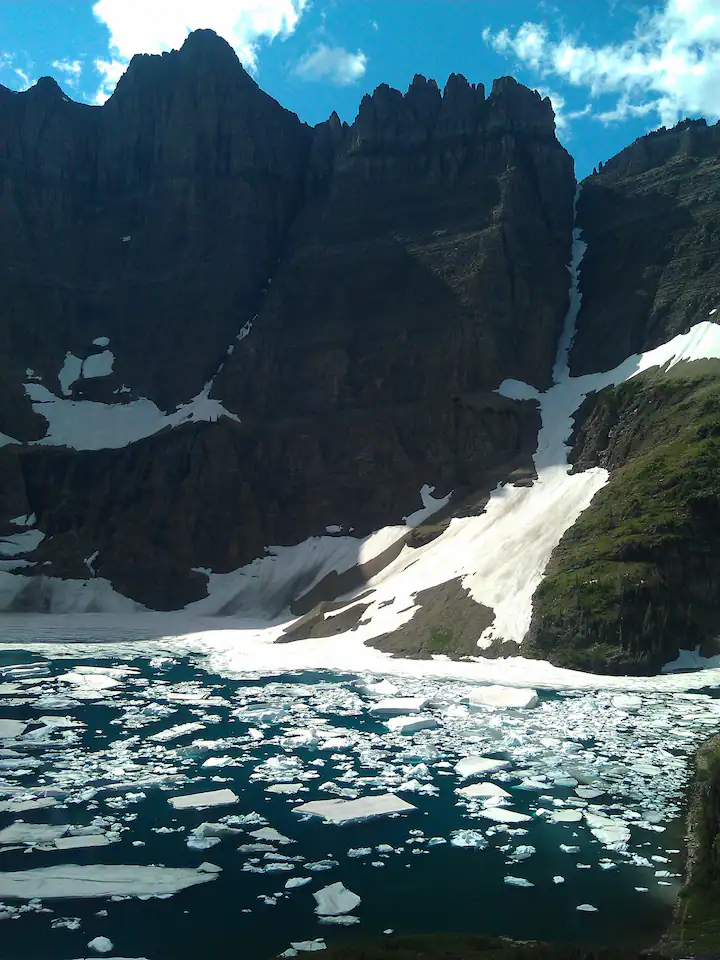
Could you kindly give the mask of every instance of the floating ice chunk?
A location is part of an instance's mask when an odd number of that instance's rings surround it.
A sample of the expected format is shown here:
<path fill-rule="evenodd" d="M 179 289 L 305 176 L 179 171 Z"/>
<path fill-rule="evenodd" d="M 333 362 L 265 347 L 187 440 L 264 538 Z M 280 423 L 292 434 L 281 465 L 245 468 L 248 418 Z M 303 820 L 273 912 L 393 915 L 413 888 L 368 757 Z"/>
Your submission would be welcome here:
<path fill-rule="evenodd" d="M 336 916 L 348 914 L 360 904 L 361 898 L 356 894 L 346 888 L 342 883 L 338 881 L 317 891 L 313 895 L 317 904 L 315 911 L 319 916 Z"/>
<path fill-rule="evenodd" d="M 328 534 L 338 534 L 342 532 L 342 526 L 335 524 L 327 525 L 325 529 Z"/>
<path fill-rule="evenodd" d="M 316 872 L 320 872 L 332 869 L 339 865 L 338 861 L 327 859 L 319 861 L 308 863 L 305 865 L 307 869 Z"/>
<path fill-rule="evenodd" d="M 596 907 L 590 904 L 584 903 L 576 906 L 576 910 L 582 912 L 587 912 L 591 913 L 598 912 Z"/>
<path fill-rule="evenodd" d="M 108 954 L 113 948 L 113 942 L 106 937 L 98 936 L 89 942 L 87 946 L 91 949 L 100 954 Z"/>
<path fill-rule="evenodd" d="M 509 798 L 511 794 L 498 785 L 488 782 L 482 782 L 455 789 L 455 793 L 468 799 L 479 798 L 490 798 L 494 797 L 501 798 Z"/>
<path fill-rule="evenodd" d="M 576 823 L 581 821 L 583 816 L 582 811 L 577 809 L 560 809 L 551 812 L 549 818 L 551 822 L 558 823 Z"/>
<path fill-rule="evenodd" d="M 209 849 L 221 842 L 221 838 L 217 837 L 206 837 L 191 835 L 187 839 L 186 844 L 189 849 L 199 851 Z"/>
<path fill-rule="evenodd" d="M 584 815 L 593 836 L 609 849 L 624 852 L 627 848 L 630 838 L 630 831 L 626 824 L 622 821 L 596 814 L 590 813 L 586 811 Z"/>
<path fill-rule="evenodd" d="M 61 825 L 26 823 L 22 821 L 18 821 L 0 831 L 0 844 L 14 844 L 18 843 L 32 845 L 39 843 L 50 842 L 61 838 L 67 834 L 70 828 L 69 824 Z"/>
<path fill-rule="evenodd" d="M 0 872 L 0 898 L 29 900 L 34 899 L 67 899 L 118 896 L 155 896 L 170 895 L 191 886 L 215 879 L 212 875 L 198 874 L 194 869 L 151 866 L 106 864 L 84 865 L 71 864 L 18 871 Z"/>
<path fill-rule="evenodd" d="M 241 834 L 241 830 L 230 826 L 224 823 L 203 822 L 191 832 L 196 835 L 201 837 L 220 838 L 225 838 L 235 836 Z"/>
<path fill-rule="evenodd" d="M 278 783 L 276 784 L 272 784 L 265 788 L 266 792 L 277 794 L 295 794 L 305 789 L 306 789 L 302 783 Z"/>
<path fill-rule="evenodd" d="M 174 809 L 202 809 L 215 806 L 231 805 L 239 802 L 239 799 L 233 791 L 229 789 L 221 789 L 219 790 L 168 798 L 168 801 Z"/>
<path fill-rule="evenodd" d="M 531 821 L 532 817 L 504 807 L 492 806 L 494 807 L 486 807 L 479 811 L 477 815 L 483 818 L 488 819 L 497 823 L 518 823 Z"/>
<path fill-rule="evenodd" d="M 579 853 L 580 847 L 576 845 L 572 845 L 560 844 L 559 849 L 563 852 L 567 854 L 574 854 Z"/>
<path fill-rule="evenodd" d="M 382 794 L 347 801 L 339 799 L 312 801 L 293 808 L 293 812 L 297 814 L 308 814 L 322 817 L 328 823 L 343 823 L 354 822 L 401 813 L 408 813 L 417 809 L 415 806 L 392 794 Z"/>
<path fill-rule="evenodd" d="M 296 841 L 287 837 L 280 833 L 275 829 L 270 827 L 264 827 L 250 832 L 249 835 L 258 840 L 263 841 L 267 841 L 281 844 L 281 845 L 294 843 Z"/>
<path fill-rule="evenodd" d="M 324 940 L 320 939 L 309 941 L 291 942 L 291 949 L 300 952 L 315 952 L 325 950 L 327 947 Z"/>
<path fill-rule="evenodd" d="M 561 787 L 574 788 L 578 786 L 578 782 L 575 778 L 567 776 L 556 777 L 553 781 L 553 785 L 557 787 Z"/>
<path fill-rule="evenodd" d="M 219 757 L 210 757 L 201 764 L 202 768 L 219 768 L 237 763 L 237 760 L 228 756 L 223 756 Z"/>
<path fill-rule="evenodd" d="M 431 698 L 425 697 L 397 697 L 399 698 L 388 697 L 371 706 L 370 713 L 377 716 L 394 716 L 406 714 L 419 713 L 429 704 Z"/>
<path fill-rule="evenodd" d="M 548 785 L 546 781 L 530 778 L 523 780 L 514 787 L 517 789 L 527 791 L 543 791 L 548 789 Z"/>
<path fill-rule="evenodd" d="M 305 885 L 311 882 L 312 878 L 310 877 L 295 877 L 287 880 L 285 884 L 285 889 L 292 889 L 300 887 Z"/>
<path fill-rule="evenodd" d="M 361 689 L 367 694 L 388 697 L 394 696 L 399 692 L 399 688 L 388 680 L 384 679 L 376 682 L 368 682 L 361 685 Z"/>
<path fill-rule="evenodd" d="M 372 854 L 372 848 L 368 847 L 362 848 L 352 848 L 347 851 L 347 856 L 350 858 L 362 858 L 368 856 Z"/>
<path fill-rule="evenodd" d="M 642 706 L 642 698 L 634 694 L 618 694 L 613 696 L 611 702 L 614 708 L 630 712 L 637 712 Z"/>
<path fill-rule="evenodd" d="M 11 719 L 0 718 L 0 739 L 13 739 L 21 736 L 27 728 L 28 724 L 22 721 Z"/>
<path fill-rule="evenodd" d="M 565 882 L 565 878 L 561 876 L 557 875 L 552 877 L 554 885 L 555 884 L 560 884 Z"/>
<path fill-rule="evenodd" d="M 456 773 L 461 777 L 468 778 L 484 774 L 491 774 L 509 768 L 511 764 L 506 760 L 501 760 L 476 756 L 467 756 L 456 763 L 454 768 Z"/>
<path fill-rule="evenodd" d="M 531 845 L 520 845 L 508 855 L 510 860 L 521 861 L 527 859 L 536 853 L 536 848 Z"/>
<path fill-rule="evenodd" d="M 44 797 L 25 801 L 16 800 L 0 801 L 0 812 L 17 813 L 22 813 L 51 807 L 57 805 L 58 801 L 55 797 Z"/>
<path fill-rule="evenodd" d="M 80 849 L 105 846 L 111 842 L 105 834 L 92 834 L 91 835 L 69 836 L 58 838 L 51 842 L 51 849 L 62 850 Z"/>
<path fill-rule="evenodd" d="M 386 721 L 386 725 L 390 732 L 407 735 L 424 730 L 437 728 L 439 725 L 438 721 L 432 716 L 396 716 Z"/>
<path fill-rule="evenodd" d="M 522 888 L 527 888 L 534 887 L 534 884 L 528 880 L 524 878 L 520 878 L 512 876 L 504 876 L 504 884 L 510 885 Z"/>
<path fill-rule="evenodd" d="M 222 868 L 217 865 L 207 862 L 203 862 L 197 867 L 197 871 L 203 873 L 214 874 L 218 874 L 222 872 Z"/>
<path fill-rule="evenodd" d="M 522 709 L 531 708 L 537 705 L 539 701 L 538 695 L 535 690 L 527 688 L 517 688 L 499 685 L 488 685 L 473 690 L 468 697 L 468 703 L 472 706 L 487 706 L 511 709 Z"/>
<path fill-rule="evenodd" d="M 451 838 L 450 842 L 452 846 L 463 848 L 471 848 L 481 850 L 487 848 L 488 842 L 480 831 L 465 829 L 455 831 L 451 834 Z"/>
<path fill-rule="evenodd" d="M 179 724 L 158 732 L 148 737 L 148 740 L 163 743 L 168 742 L 205 729 L 205 725 L 197 722 L 187 722 L 189 723 Z"/>
<path fill-rule="evenodd" d="M 590 800 L 595 799 L 605 794 L 606 790 L 582 785 L 575 788 L 575 792 L 580 798 Z"/>

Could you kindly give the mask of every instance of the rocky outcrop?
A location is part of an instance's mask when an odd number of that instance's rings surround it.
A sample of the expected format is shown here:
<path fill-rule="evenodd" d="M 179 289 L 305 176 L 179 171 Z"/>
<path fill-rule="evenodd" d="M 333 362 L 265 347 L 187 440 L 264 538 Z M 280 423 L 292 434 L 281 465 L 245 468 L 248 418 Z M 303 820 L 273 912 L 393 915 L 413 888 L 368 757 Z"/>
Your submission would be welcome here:
<path fill-rule="evenodd" d="M 550 659 L 554 664 L 605 673 L 653 673 L 677 657 L 677 649 L 699 647 L 705 656 L 720 652 L 717 623 L 720 612 L 720 561 L 716 547 L 720 533 L 720 361 L 698 361 L 676 365 L 668 373 L 653 369 L 621 385 L 590 396 L 577 414 L 572 455 L 576 470 L 600 466 L 610 471 L 610 480 L 557 546 L 533 602 L 533 620 L 522 653 Z"/>
<path fill-rule="evenodd" d="M 88 554 L 98 551 L 94 569 L 121 592 L 154 608 L 172 608 L 203 595 L 206 579 L 192 568 L 229 571 L 261 555 L 268 544 L 294 544 L 337 523 L 360 537 L 417 509 L 422 485 L 462 498 L 528 463 L 538 429 L 536 404 L 503 399 L 493 392 L 506 377 L 547 387 L 565 307 L 574 182 L 572 159 L 556 140 L 551 103 L 507 77 L 495 82 L 490 94 L 453 74 L 442 94 L 434 82 L 417 76 L 405 95 L 384 85 L 364 99 L 352 126 L 334 116 L 311 130 L 258 89 L 223 40 L 200 30 L 177 53 L 136 57 L 105 107 L 72 104 L 51 80 L 22 95 L 0 90 L 0 221 L 5 226 L 0 254 L 0 381 L 0 432 L 27 441 L 44 435 L 44 420 L 33 412 L 22 387 L 29 369 L 58 396 L 57 374 L 68 351 L 81 360 L 106 348 L 91 341 L 107 336 L 116 361 L 109 377 L 74 381 L 66 393 L 72 399 L 121 402 L 147 396 L 164 410 L 191 399 L 207 381 L 232 418 L 168 429 L 123 448 L 81 451 L 24 446 L 0 448 L 0 477 L 23 477 L 14 499 L 35 515 L 47 538 L 32 557 L 48 575 L 84 576 Z M 22 512 L 2 503 L 2 522 Z"/>
<path fill-rule="evenodd" d="M 662 129 L 640 139 L 605 164 L 599 173 L 585 180 L 578 206 L 578 220 L 589 247 L 582 264 L 580 287 L 584 299 L 571 358 L 571 370 L 574 375 L 611 369 L 630 355 L 653 347 L 688 329 L 720 304 L 720 125 L 708 126 L 702 121 L 686 121 L 669 130 Z"/>
<path fill-rule="evenodd" d="M 210 31 L 199 31 L 177 52 L 161 56 L 135 56 L 110 100 L 101 108 L 72 102 L 49 77 L 23 94 L 0 88 L 0 431 L 25 441 L 44 435 L 43 420 L 33 415 L 22 387 L 29 367 L 52 389 L 57 390 L 57 376 L 67 351 L 84 358 L 97 337 L 109 337 L 116 362 L 110 377 L 79 382 L 70 389 L 71 397 L 108 400 L 149 397 L 165 410 L 197 394 L 214 373 L 230 342 L 255 311 L 268 277 L 279 256 L 285 232 L 302 199 L 311 130 L 259 89 L 240 65 L 230 46 Z M 129 394 L 117 395 L 123 384 L 130 388 Z"/>
<path fill-rule="evenodd" d="M 720 736 L 714 736 L 697 751 L 695 758 L 695 776 L 690 793 L 687 820 L 687 845 L 684 884 L 676 906 L 674 920 L 658 947 L 663 954 L 672 957 L 716 957 L 720 955 L 720 927 L 718 923 L 717 904 L 720 891 Z"/>
<path fill-rule="evenodd" d="M 699 648 L 707 655 L 719 652 L 720 573 L 714 545 L 720 533 L 720 445 L 720 362 L 707 360 L 678 364 L 667 373 L 655 369 L 588 398 L 576 416 L 572 458 L 576 471 L 599 465 L 610 472 L 610 480 L 557 547 L 534 599 L 532 625 L 522 651 L 565 666 L 614 673 L 652 673 L 676 657 L 678 648 Z M 720 126 L 708 127 L 704 121 L 686 121 L 669 131 L 664 129 L 638 140 L 583 183 L 577 217 L 588 245 L 579 275 L 583 300 L 570 362 L 573 374 L 612 369 L 629 356 L 664 342 L 714 313 L 720 299 Z"/>

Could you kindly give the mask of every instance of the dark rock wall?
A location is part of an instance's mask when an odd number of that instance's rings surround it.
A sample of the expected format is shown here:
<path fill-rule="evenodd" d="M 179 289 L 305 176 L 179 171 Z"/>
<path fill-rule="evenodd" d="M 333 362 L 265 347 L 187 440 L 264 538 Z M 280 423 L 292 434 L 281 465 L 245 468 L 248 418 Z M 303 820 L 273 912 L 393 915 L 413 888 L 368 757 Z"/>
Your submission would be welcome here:
<path fill-rule="evenodd" d="M 25 94 L 0 93 L 0 372 L 0 431 L 25 440 L 42 436 L 44 422 L 33 414 L 21 387 L 28 366 L 53 390 L 66 350 L 85 357 L 96 336 L 109 336 L 116 362 L 112 377 L 75 383 L 72 397 L 117 401 L 121 384 L 169 409 L 195 395 L 225 360 L 212 391 L 239 419 L 169 430 L 123 449 L 80 453 L 48 448 L 0 448 L 0 477 L 22 474 L 22 495 L 48 537 L 35 556 L 50 575 L 84 576 L 84 556 L 98 548 L 97 570 L 123 592 L 151 606 L 174 607 L 203 594 L 204 578 L 190 567 L 230 570 L 260 556 L 268 543 L 295 543 L 337 522 L 361 536 L 418 508 L 422 484 L 464 495 L 530 458 L 537 436 L 535 405 L 505 400 L 492 392 L 508 376 L 547 387 L 567 300 L 574 178 L 572 160 L 556 140 L 551 103 L 507 77 L 495 82 L 490 94 L 453 75 L 442 94 L 434 83 L 417 76 L 405 95 L 384 85 L 363 99 L 355 124 L 342 124 L 335 115 L 311 130 L 258 89 L 223 40 L 201 30 L 178 53 L 137 57 L 102 109 L 73 104 L 47 79 Z M 237 344 L 235 337 L 249 319 L 251 334 Z M 7 500 L 1 520 L 20 513 Z"/>
<path fill-rule="evenodd" d="M 662 130 L 640 139 L 605 164 L 600 173 L 585 179 L 578 207 L 578 221 L 589 247 L 582 262 L 580 285 L 584 297 L 570 363 L 573 375 L 611 369 L 631 354 L 652 348 L 687 330 L 720 304 L 720 125 L 709 127 L 702 121 L 686 121 L 668 131 Z"/>
<path fill-rule="evenodd" d="M 0 87 L 0 432 L 25 440 L 43 435 L 42 422 L 33 417 L 21 386 L 28 366 L 41 375 L 49 389 L 59 390 L 56 378 L 67 350 L 84 357 L 94 337 L 109 336 L 116 361 L 112 377 L 75 386 L 73 396 L 111 400 L 112 391 L 127 383 L 135 396 L 149 397 L 165 410 L 197 394 L 214 373 L 229 343 L 252 314 L 280 251 L 286 228 L 301 202 L 311 130 L 264 93 L 243 70 L 230 46 L 207 30 L 192 35 L 181 51 L 160 57 L 136 56 L 109 101 L 101 108 L 72 103 L 49 77 L 21 95 Z"/>

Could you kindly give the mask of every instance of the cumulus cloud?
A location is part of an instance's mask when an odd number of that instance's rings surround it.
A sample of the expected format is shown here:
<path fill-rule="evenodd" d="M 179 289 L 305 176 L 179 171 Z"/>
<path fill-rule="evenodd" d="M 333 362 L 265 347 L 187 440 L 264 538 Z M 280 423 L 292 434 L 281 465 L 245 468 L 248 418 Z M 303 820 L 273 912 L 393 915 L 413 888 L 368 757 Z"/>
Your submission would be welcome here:
<path fill-rule="evenodd" d="M 64 81 L 69 87 L 77 88 L 82 71 L 82 64 L 80 60 L 56 60 L 52 62 L 52 67 L 63 75 Z"/>
<path fill-rule="evenodd" d="M 497 52 L 513 57 L 545 78 L 554 77 L 586 90 L 593 96 L 611 94 L 617 97 L 615 108 L 594 115 L 603 122 L 619 121 L 634 116 L 654 114 L 662 124 L 669 125 L 686 116 L 701 114 L 713 120 L 720 117 L 720 102 L 716 93 L 720 85 L 720 7 L 717 0 L 665 0 L 662 8 L 641 13 L 631 38 L 621 43 L 594 46 L 570 36 L 555 37 L 545 23 L 525 22 L 517 30 L 483 31 L 483 39 Z"/>
<path fill-rule="evenodd" d="M 250 70 L 257 70 L 258 43 L 292 34 L 310 0 L 152 0 L 98 0 L 93 7 L 94 16 L 109 30 L 109 58 L 95 61 L 95 66 L 102 78 L 95 100 L 100 104 L 106 100 L 134 53 L 158 53 L 180 47 L 189 33 L 195 29 L 210 28 L 226 39 L 236 51 L 242 63 Z"/>
<path fill-rule="evenodd" d="M 358 80 L 365 74 L 368 58 L 360 49 L 353 53 L 341 47 L 332 47 L 322 43 L 313 50 L 305 54 L 294 68 L 295 74 L 304 79 L 314 81 L 327 81 L 339 85 L 348 85 Z"/>

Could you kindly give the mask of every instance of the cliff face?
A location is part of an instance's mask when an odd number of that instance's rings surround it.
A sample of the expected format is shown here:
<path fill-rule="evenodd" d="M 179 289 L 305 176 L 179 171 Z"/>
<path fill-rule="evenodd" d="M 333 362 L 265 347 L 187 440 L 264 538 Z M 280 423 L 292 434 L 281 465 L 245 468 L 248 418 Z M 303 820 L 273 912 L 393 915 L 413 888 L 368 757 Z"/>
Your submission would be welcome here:
<path fill-rule="evenodd" d="M 572 160 L 555 138 L 551 103 L 507 77 L 495 83 L 490 94 L 453 75 L 442 95 L 434 83 L 417 76 L 405 96 L 383 85 L 363 100 L 355 123 L 345 126 L 335 117 L 311 130 L 259 90 L 222 39 L 200 30 L 176 53 L 137 58 L 102 109 L 73 104 L 50 79 L 21 95 L 0 88 L 0 432 L 20 442 L 0 448 L 1 522 L 32 512 L 47 539 L 29 557 L 43 573 L 63 577 L 87 576 L 86 558 L 97 552 L 93 568 L 118 590 L 152 607 L 177 607 L 204 594 L 204 577 L 191 568 L 233 569 L 261 555 L 268 544 L 298 542 L 334 523 L 363 535 L 416 509 L 423 484 L 462 496 L 530 461 L 538 426 L 535 404 L 504 399 L 493 392 L 506 377 L 547 387 L 566 304 L 574 177 Z M 46 439 L 45 411 L 75 417 L 91 408 L 58 406 L 70 400 L 125 404 L 134 415 L 142 397 L 166 412 L 200 394 L 204 384 L 219 413 L 127 443 L 94 441 L 79 451 L 64 446 L 62 429 Z"/>
<path fill-rule="evenodd" d="M 589 247 L 583 260 L 581 283 L 583 304 L 570 363 L 573 375 L 611 369 L 630 355 L 653 347 L 686 330 L 720 303 L 720 126 L 708 127 L 704 121 L 685 121 L 670 130 L 663 130 L 644 136 L 605 164 L 598 174 L 585 179 L 578 207 L 578 222 Z"/>
<path fill-rule="evenodd" d="M 71 398 L 118 402 L 117 391 L 127 384 L 131 396 L 150 398 L 165 410 L 199 393 L 237 332 L 254 313 L 265 281 L 277 260 L 288 225 L 301 202 L 311 131 L 264 93 L 243 70 L 229 45 L 208 30 L 191 35 L 181 51 L 160 57 L 136 56 L 109 101 L 101 108 L 73 103 L 49 77 L 20 95 L 0 88 L 0 353 L 0 431 L 23 441 L 44 436 L 44 423 L 32 414 L 22 387 L 29 367 L 52 389 L 67 352 L 81 359 L 96 351 L 93 339 L 109 338 L 116 361 L 109 377 L 78 380 L 67 392 Z"/>

